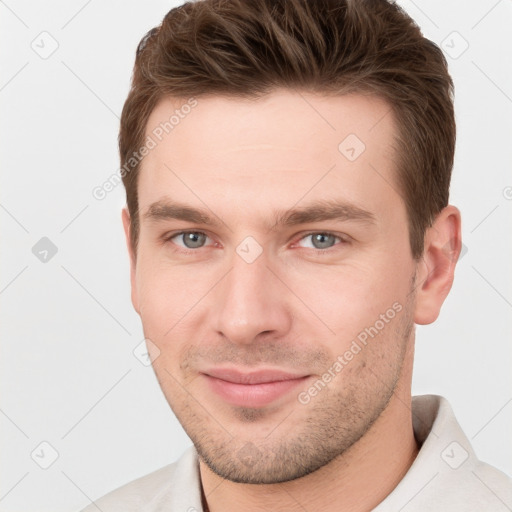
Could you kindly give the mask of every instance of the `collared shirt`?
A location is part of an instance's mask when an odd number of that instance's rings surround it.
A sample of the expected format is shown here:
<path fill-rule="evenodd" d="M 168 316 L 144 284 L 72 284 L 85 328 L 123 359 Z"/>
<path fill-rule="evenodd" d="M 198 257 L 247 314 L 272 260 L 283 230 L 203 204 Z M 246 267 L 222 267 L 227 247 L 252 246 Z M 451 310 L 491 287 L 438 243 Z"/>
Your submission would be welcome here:
<path fill-rule="evenodd" d="M 512 511 L 512 479 L 493 467 L 478 460 L 468 440 L 457 421 L 447 400 L 438 395 L 413 396 L 412 408 L 414 436 L 421 447 L 415 460 L 404 477 L 392 492 L 375 508 L 373 512 L 432 512 L 489 512 Z M 192 445 L 176 462 L 123 486 L 88 506 L 81 512 L 97 512 L 98 508 L 103 512 L 202 512 L 198 454 Z"/>

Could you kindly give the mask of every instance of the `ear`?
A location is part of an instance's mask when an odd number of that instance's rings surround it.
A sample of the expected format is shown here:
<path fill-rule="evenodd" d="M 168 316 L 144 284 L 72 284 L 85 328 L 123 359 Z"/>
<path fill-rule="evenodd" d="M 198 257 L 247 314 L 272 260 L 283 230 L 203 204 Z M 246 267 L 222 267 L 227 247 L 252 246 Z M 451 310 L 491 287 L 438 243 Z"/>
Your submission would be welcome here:
<path fill-rule="evenodd" d="M 136 257 L 133 250 L 131 242 L 131 217 L 126 206 L 122 211 L 122 219 L 127 247 L 129 255 L 130 263 L 130 271 L 131 293 L 131 300 L 134 308 L 140 315 L 138 300 L 138 296 L 136 282 Z"/>
<path fill-rule="evenodd" d="M 440 212 L 431 227 L 426 230 L 424 241 L 424 250 L 423 255 L 416 268 L 416 278 L 417 288 L 416 292 L 415 323 L 423 325 L 432 323 L 437 319 L 442 305 L 451 288 L 453 283 L 455 267 L 461 250 L 461 217 L 459 211 L 456 207 L 449 205 Z"/>

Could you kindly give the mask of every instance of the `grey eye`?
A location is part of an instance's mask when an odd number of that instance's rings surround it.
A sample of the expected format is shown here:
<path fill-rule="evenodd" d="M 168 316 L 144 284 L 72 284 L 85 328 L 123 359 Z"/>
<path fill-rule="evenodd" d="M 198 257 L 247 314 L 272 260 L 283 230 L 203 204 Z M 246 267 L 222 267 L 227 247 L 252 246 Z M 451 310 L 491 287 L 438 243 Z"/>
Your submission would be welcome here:
<path fill-rule="evenodd" d="M 311 237 L 312 245 L 317 249 L 324 249 L 332 247 L 335 244 L 337 237 L 331 234 L 325 233 L 317 233 L 310 235 L 307 237 Z"/>
<path fill-rule="evenodd" d="M 186 248 L 193 249 L 202 247 L 206 241 L 207 237 L 204 233 L 196 232 L 188 232 L 180 235 L 182 239 L 183 243 Z"/>

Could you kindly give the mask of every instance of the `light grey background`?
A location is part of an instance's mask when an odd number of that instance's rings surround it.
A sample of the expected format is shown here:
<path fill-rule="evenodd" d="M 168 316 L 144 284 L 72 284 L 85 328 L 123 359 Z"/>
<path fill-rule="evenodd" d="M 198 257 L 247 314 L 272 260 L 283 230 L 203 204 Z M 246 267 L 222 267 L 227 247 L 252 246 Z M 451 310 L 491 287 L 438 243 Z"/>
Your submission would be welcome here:
<path fill-rule="evenodd" d="M 175 3 L 155 0 L 149 2 L 84 0 L 39 2 L 0 0 L 2 67 L 0 78 L 1 124 L 1 150 L 0 219 L 2 228 L 0 294 L 2 316 L 1 405 L 2 453 L 0 511 L 69 511 L 79 509 L 113 488 L 175 460 L 190 443 L 165 402 L 151 368 L 143 365 L 132 353 L 143 338 L 139 318 L 132 309 L 129 294 L 129 270 L 120 217 L 125 190 L 119 185 L 101 202 L 91 192 L 118 170 L 117 143 L 118 118 L 128 90 L 136 45 L 147 30 L 156 25 Z M 459 262 L 454 287 L 436 324 L 418 329 L 413 393 L 440 393 L 448 398 L 479 457 L 512 475 L 511 269 L 512 195 L 510 167 L 512 159 L 512 2 L 508 0 L 455 1 L 405 0 L 401 3 L 431 39 L 444 47 L 456 86 L 458 142 L 451 201 L 462 210 L 465 254 Z M 48 237 L 58 250 L 54 257 L 43 241 L 34 251 L 47 262 L 41 262 L 31 250 L 42 237 Z M 59 456 L 47 470 L 40 467 L 52 463 L 56 450 Z"/>

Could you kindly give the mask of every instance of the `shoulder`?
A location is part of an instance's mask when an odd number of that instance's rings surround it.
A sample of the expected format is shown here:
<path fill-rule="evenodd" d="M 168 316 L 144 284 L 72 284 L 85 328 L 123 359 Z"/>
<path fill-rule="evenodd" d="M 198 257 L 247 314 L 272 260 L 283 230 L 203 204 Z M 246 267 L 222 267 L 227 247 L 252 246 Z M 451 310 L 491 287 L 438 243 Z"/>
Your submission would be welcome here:
<path fill-rule="evenodd" d="M 418 455 L 406 474 L 391 494 L 378 506 L 373 510 L 380 512 L 395 512 L 403 509 L 409 512 L 420 512 L 434 510 L 448 510 L 452 512 L 471 512 L 512 510 L 512 479 L 497 469 L 479 460 L 474 451 L 469 440 L 461 428 L 448 401 L 442 397 L 433 395 L 413 397 L 412 409 L 414 433 L 420 448 Z"/>
<path fill-rule="evenodd" d="M 467 461 L 462 467 L 452 471 L 448 470 L 440 471 L 431 483 L 429 492 L 426 492 L 424 505 L 430 507 L 434 506 L 441 510 L 447 509 L 460 512 L 500 511 L 512 509 L 512 479 L 494 467 L 480 461 Z M 418 502 L 424 501 L 420 496 Z"/>
<path fill-rule="evenodd" d="M 444 398 L 439 396 L 424 397 L 424 404 L 429 408 L 434 408 L 433 420 L 428 437 L 424 445 L 429 456 L 438 462 L 431 466 L 431 474 L 435 475 L 431 484 L 431 500 L 439 506 L 445 507 L 449 506 L 451 510 L 464 511 L 470 512 L 483 510 L 490 511 L 506 510 L 512 507 L 512 479 L 496 468 L 478 459 L 470 441 L 461 428 L 448 401 Z M 417 402 L 421 402 L 422 396 Z"/>
<path fill-rule="evenodd" d="M 176 504 L 183 502 L 186 506 L 184 510 L 193 509 L 195 504 L 200 503 L 200 492 L 197 462 L 197 455 L 192 446 L 175 462 L 142 477 L 132 481 L 94 501 L 80 512 L 96 512 L 100 510 L 104 512 L 132 512 L 161 510 L 162 505 L 168 510 L 176 510 Z"/>
<path fill-rule="evenodd" d="M 485 510 L 510 510 L 512 507 L 512 478 L 502 472 L 496 468 L 484 462 L 478 461 L 473 468 L 468 467 L 465 476 L 465 489 L 468 499 L 472 504 L 471 510 L 484 510 L 478 506 L 486 506 Z"/>
<path fill-rule="evenodd" d="M 94 501 L 81 512 L 97 512 L 98 509 L 104 512 L 126 512 L 143 510 L 146 505 L 157 495 L 162 494 L 169 486 L 172 481 L 177 463 L 173 463 L 124 485 L 99 499 Z"/>

